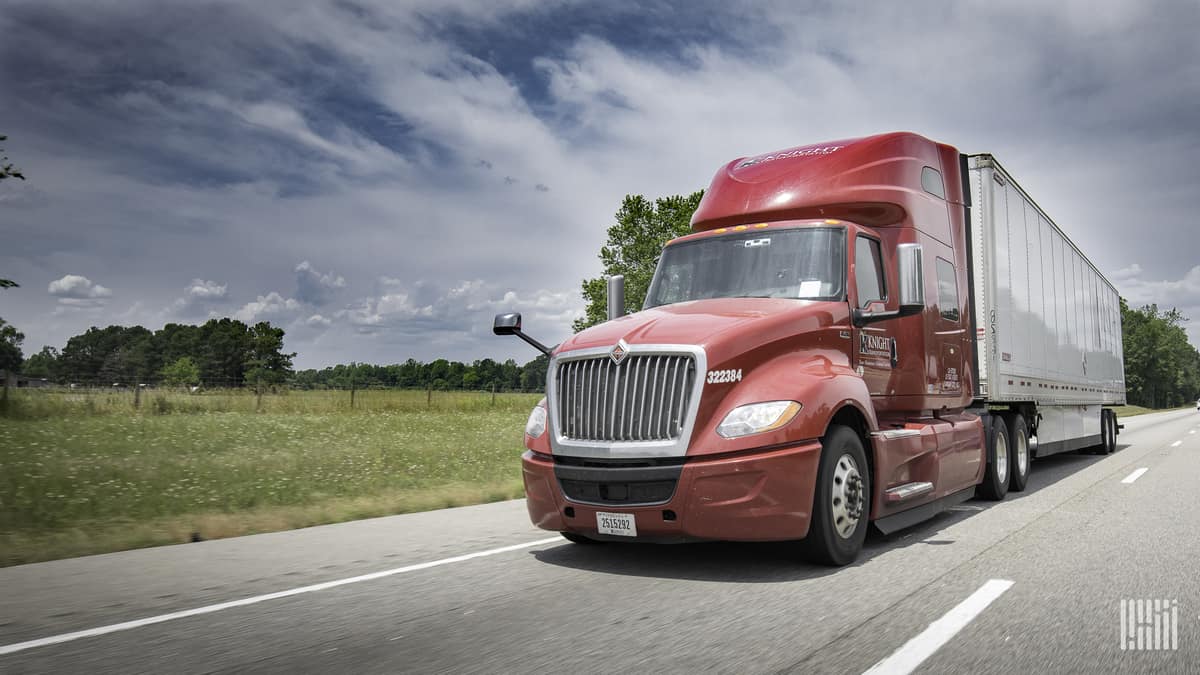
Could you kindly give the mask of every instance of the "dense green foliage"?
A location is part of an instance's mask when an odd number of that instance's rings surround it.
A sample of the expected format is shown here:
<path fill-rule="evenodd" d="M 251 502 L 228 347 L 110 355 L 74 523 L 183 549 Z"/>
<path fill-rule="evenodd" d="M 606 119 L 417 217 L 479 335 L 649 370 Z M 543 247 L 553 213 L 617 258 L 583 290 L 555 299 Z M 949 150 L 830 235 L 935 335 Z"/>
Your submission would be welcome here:
<path fill-rule="evenodd" d="M 9 371 L 19 371 L 22 364 L 22 355 L 21 345 L 25 337 L 13 326 L 0 318 L 0 370 Z"/>
<path fill-rule="evenodd" d="M 1131 311 L 1123 298 L 1121 304 L 1122 328 L 1127 394 L 1129 404 L 1158 408 L 1173 407 L 1196 401 L 1200 396 L 1200 353 L 1189 342 L 1183 325 L 1188 321 L 1176 308 L 1162 313 L 1154 303 Z"/>
<path fill-rule="evenodd" d="M 200 383 L 212 386 L 241 386 L 247 382 L 282 383 L 292 373 L 292 354 L 282 352 L 284 331 L 263 321 L 251 326 L 240 321 L 226 318 L 211 320 L 199 326 L 170 323 L 154 333 L 141 326 L 109 326 L 103 329 L 94 327 L 70 339 L 60 353 L 47 347 L 24 363 L 25 375 L 46 378 L 57 382 L 108 385 L 115 383 L 159 382 L 164 368 L 188 356 L 199 372 Z"/>
<path fill-rule="evenodd" d="M 173 362 L 164 366 L 160 372 L 163 384 L 181 386 L 190 386 L 199 385 L 201 381 L 200 368 L 190 356 L 183 356 Z"/>
<path fill-rule="evenodd" d="M 410 358 L 402 364 L 376 365 L 361 363 L 340 364 L 318 370 L 313 369 L 296 372 L 290 381 L 293 387 L 305 389 L 393 388 L 429 388 L 437 390 L 465 389 L 473 390 L 520 391 L 540 391 L 544 388 L 549 359 L 542 355 L 520 367 L 512 358 L 500 363 L 486 357 L 469 364 L 441 359 L 426 364 Z"/>
<path fill-rule="evenodd" d="M 690 220 L 703 195 L 703 190 L 687 196 L 680 195 L 660 198 L 652 202 L 642 195 L 627 195 L 615 216 L 617 223 L 608 229 L 607 244 L 601 248 L 600 257 L 603 264 L 603 276 L 582 281 L 582 291 L 587 303 L 585 316 L 576 321 L 573 327 L 578 331 L 604 321 L 607 315 L 607 277 L 613 275 L 625 275 L 625 312 L 635 312 L 641 309 L 663 246 L 669 240 L 690 233 Z"/>

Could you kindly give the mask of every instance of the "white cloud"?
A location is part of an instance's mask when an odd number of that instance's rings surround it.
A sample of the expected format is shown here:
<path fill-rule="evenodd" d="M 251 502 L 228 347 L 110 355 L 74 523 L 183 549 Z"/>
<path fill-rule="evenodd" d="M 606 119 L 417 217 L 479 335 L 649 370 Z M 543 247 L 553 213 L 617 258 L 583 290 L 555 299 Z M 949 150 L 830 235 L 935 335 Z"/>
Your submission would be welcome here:
<path fill-rule="evenodd" d="M 110 289 L 94 283 L 86 277 L 79 275 L 68 274 L 57 280 L 51 282 L 47 290 L 50 294 L 60 298 L 79 299 L 94 299 L 111 297 L 112 293 Z"/>
<path fill-rule="evenodd" d="M 261 321 L 271 321 L 277 324 L 295 319 L 302 310 L 302 304 L 294 298 L 286 298 L 273 291 L 264 296 L 260 294 L 255 301 L 247 303 L 233 313 L 232 318 L 251 324 Z"/>
<path fill-rule="evenodd" d="M 93 282 L 85 276 L 69 274 L 50 283 L 48 287 L 49 294 L 56 297 L 58 306 L 55 311 L 56 316 L 66 311 L 86 309 L 95 310 L 103 307 L 112 295 L 112 291 L 108 288 Z"/>
<path fill-rule="evenodd" d="M 227 284 L 219 284 L 213 281 L 204 280 L 197 278 L 192 281 L 185 290 L 186 296 L 195 300 L 208 301 L 215 301 L 224 300 L 227 295 Z"/>
<path fill-rule="evenodd" d="M 384 291 L 379 295 L 363 299 L 335 314 L 335 318 L 344 319 L 360 333 L 387 331 L 401 334 L 446 333 L 481 336 L 490 332 L 491 321 L 495 313 L 506 311 L 521 311 L 525 313 L 525 322 L 545 334 L 560 334 L 583 312 L 583 302 L 576 293 L 541 289 L 522 293 L 500 289 L 494 284 L 479 280 L 464 280 L 447 289 L 439 290 L 427 282 L 419 282 L 406 286 L 400 280 L 384 277 L 379 280 L 379 285 Z"/>

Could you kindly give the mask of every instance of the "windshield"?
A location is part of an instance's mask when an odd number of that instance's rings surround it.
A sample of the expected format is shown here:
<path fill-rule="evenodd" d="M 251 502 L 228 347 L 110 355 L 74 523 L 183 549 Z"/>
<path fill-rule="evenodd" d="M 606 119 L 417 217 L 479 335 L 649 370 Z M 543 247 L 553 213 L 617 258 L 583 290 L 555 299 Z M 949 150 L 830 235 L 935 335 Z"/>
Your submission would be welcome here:
<path fill-rule="evenodd" d="M 668 246 L 663 253 L 647 296 L 645 308 L 700 299 L 738 297 L 761 297 L 815 300 L 842 300 L 845 262 L 845 236 L 842 228 L 805 228 L 801 229 L 758 230 L 697 240 Z"/>

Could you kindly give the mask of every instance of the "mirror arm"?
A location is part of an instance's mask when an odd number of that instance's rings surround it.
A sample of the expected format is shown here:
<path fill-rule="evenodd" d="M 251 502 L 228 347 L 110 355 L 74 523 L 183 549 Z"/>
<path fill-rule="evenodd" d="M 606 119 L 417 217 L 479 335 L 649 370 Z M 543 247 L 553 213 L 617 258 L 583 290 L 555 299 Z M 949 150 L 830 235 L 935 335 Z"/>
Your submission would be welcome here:
<path fill-rule="evenodd" d="M 519 330 L 514 329 L 513 334 L 517 336 L 544 354 L 550 356 L 553 350 L 552 348 L 547 347 L 541 343 Z"/>

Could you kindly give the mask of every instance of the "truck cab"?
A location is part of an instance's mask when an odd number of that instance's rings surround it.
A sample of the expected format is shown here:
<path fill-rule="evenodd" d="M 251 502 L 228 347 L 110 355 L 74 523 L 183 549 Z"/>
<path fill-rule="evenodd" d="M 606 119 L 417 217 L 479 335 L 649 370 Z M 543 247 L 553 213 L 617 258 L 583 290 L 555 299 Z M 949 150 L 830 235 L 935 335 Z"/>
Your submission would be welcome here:
<path fill-rule="evenodd" d="M 989 459 L 983 417 L 973 410 L 975 347 L 963 159 L 955 149 L 909 132 L 797 147 L 733 161 L 719 169 L 692 220 L 693 233 L 666 244 L 641 312 L 610 320 L 576 334 L 551 351 L 546 397 L 530 417 L 522 462 L 529 514 L 535 524 L 577 541 L 797 540 L 811 559 L 836 566 L 855 560 L 870 522 L 886 532 L 911 524 L 971 496 L 980 483 L 1008 487 L 1007 450 Z M 497 317 L 496 332 L 521 334 L 519 315 Z"/>

